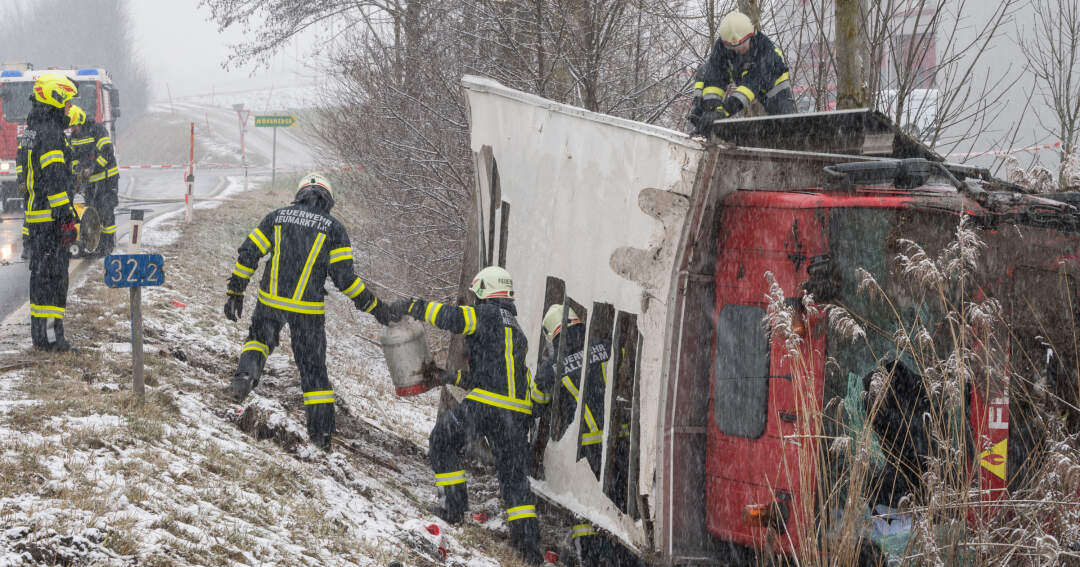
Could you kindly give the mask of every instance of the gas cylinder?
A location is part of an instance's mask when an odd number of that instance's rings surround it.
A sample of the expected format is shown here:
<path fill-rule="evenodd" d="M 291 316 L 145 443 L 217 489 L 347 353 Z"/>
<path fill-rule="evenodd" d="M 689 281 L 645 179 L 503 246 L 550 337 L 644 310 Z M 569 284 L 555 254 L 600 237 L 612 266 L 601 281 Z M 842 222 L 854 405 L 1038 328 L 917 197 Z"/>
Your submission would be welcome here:
<path fill-rule="evenodd" d="M 384 328 L 380 337 L 380 343 L 397 396 L 412 396 L 420 394 L 430 389 L 432 385 L 425 382 L 422 372 L 425 363 L 431 363 L 433 359 L 427 344 L 423 324 L 409 316 L 399 321 L 391 323 Z"/>

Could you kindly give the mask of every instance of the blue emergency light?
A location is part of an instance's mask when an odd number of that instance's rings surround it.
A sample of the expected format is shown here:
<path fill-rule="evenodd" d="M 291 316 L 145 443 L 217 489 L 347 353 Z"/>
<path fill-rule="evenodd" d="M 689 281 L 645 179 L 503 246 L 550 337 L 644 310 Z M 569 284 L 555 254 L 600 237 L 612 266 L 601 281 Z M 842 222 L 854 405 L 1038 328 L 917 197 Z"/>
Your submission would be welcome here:
<path fill-rule="evenodd" d="M 98 74 L 98 70 L 93 68 L 85 68 L 83 69 L 79 69 L 76 74 L 79 76 L 96 75 Z"/>
<path fill-rule="evenodd" d="M 22 77 L 24 72 L 17 70 L 3 70 L 0 74 L 0 78 L 7 77 Z"/>

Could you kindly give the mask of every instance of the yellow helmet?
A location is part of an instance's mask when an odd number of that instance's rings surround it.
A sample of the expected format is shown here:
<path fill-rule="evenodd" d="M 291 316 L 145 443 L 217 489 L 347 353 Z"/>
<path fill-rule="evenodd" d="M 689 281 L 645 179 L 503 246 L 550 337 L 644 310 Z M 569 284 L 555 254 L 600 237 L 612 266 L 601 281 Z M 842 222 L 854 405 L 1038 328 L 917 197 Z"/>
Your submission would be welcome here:
<path fill-rule="evenodd" d="M 85 124 L 86 122 L 86 113 L 78 106 L 73 104 L 68 108 L 69 126 L 73 127 Z"/>
<path fill-rule="evenodd" d="M 553 342 L 554 338 L 559 335 L 562 329 L 562 325 L 564 308 L 562 304 L 553 304 L 547 311 L 543 319 L 543 328 L 545 336 L 548 342 Z M 567 316 L 567 327 L 583 323 L 571 307 Z"/>
<path fill-rule="evenodd" d="M 319 187 L 326 190 L 333 198 L 333 193 L 331 185 L 328 179 L 323 174 L 316 172 L 312 172 L 303 176 L 298 183 L 297 191 L 303 190 L 305 188 L 311 186 Z"/>
<path fill-rule="evenodd" d="M 58 108 L 64 108 L 68 102 L 78 94 L 77 86 L 66 76 L 56 73 L 46 73 L 37 77 L 33 88 L 36 101 Z"/>
<path fill-rule="evenodd" d="M 756 32 L 753 24 L 749 17 L 742 13 L 737 11 L 733 11 L 724 16 L 719 25 L 719 34 L 722 40 L 727 46 L 734 47 L 739 45 L 748 40 Z"/>
<path fill-rule="evenodd" d="M 513 299 L 513 285 L 511 275 L 504 269 L 497 266 L 491 266 L 483 269 L 477 273 L 472 282 L 471 291 L 480 299 L 506 298 Z"/>

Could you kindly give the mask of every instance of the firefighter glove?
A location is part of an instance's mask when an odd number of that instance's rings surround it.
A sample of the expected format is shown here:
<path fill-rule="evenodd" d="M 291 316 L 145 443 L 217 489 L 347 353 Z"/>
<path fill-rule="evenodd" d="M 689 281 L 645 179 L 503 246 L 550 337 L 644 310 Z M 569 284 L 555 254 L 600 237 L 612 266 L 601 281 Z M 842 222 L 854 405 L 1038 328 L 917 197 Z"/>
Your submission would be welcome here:
<path fill-rule="evenodd" d="M 231 321 L 236 321 L 241 317 L 243 309 L 243 295 L 237 292 L 227 291 L 228 297 L 224 309 L 224 313 L 227 319 Z"/>
<path fill-rule="evenodd" d="M 369 312 L 373 315 L 380 324 L 385 326 L 393 322 L 400 320 L 401 316 L 394 313 L 391 307 L 388 307 L 385 303 L 374 300 L 375 304 Z M 359 304 L 356 305 L 359 309 Z"/>
<path fill-rule="evenodd" d="M 396 301 L 391 307 L 391 310 L 399 319 L 405 315 L 410 315 L 419 320 L 423 320 L 426 307 L 426 301 L 414 298 L 412 299 L 404 299 Z"/>
<path fill-rule="evenodd" d="M 69 205 L 57 207 L 52 209 L 52 218 L 61 225 L 73 224 L 78 222 L 79 220 L 78 216 L 74 208 L 69 203 Z"/>
<path fill-rule="evenodd" d="M 60 225 L 61 231 L 61 247 L 66 248 L 74 244 L 77 240 L 77 230 L 74 221 L 69 221 Z"/>

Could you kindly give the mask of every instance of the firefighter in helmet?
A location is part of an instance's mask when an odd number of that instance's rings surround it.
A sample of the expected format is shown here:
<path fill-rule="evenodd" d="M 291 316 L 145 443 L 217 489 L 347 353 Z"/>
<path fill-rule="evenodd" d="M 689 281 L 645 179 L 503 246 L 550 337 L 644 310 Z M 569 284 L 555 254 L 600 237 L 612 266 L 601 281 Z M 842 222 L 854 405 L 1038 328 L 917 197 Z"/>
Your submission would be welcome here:
<path fill-rule="evenodd" d="M 794 100 L 789 73 L 782 51 L 763 33 L 756 30 L 749 17 L 740 12 L 734 11 L 727 14 L 721 21 L 719 27 L 719 36 L 709 56 L 701 82 L 704 113 L 698 121 L 698 133 L 707 135 L 714 122 L 737 114 L 747 108 L 755 101 L 759 101 L 769 115 L 790 114 L 795 112 Z"/>
<path fill-rule="evenodd" d="M 357 309 L 371 314 L 382 324 L 390 323 L 390 311 L 354 272 L 350 241 L 344 225 L 329 213 L 334 204 L 332 188 L 326 177 L 317 172 L 302 176 L 293 204 L 269 212 L 239 247 L 237 261 L 228 282 L 224 314 L 229 320 L 236 321 L 242 314 L 244 292 L 262 256 L 271 257 L 264 270 L 251 323 L 229 390 L 235 402 L 240 403 L 258 383 L 265 362 L 277 345 L 281 328 L 288 323 L 294 357 L 300 376 L 309 437 L 316 446 L 329 450 L 334 426 L 334 394 L 327 374 L 324 317 L 325 278 L 329 277 L 340 291 L 352 300 Z"/>
<path fill-rule="evenodd" d="M 532 404 L 530 399 L 531 375 L 525 365 L 527 338 L 517 322 L 511 276 L 504 268 L 492 266 L 479 271 L 472 282 L 471 290 L 477 298 L 476 306 L 457 306 L 416 299 L 397 301 L 392 309 L 397 314 L 407 314 L 453 333 L 465 335 L 468 352 L 468 370 L 453 372 L 439 372 L 439 383 L 456 385 L 469 390 L 465 400 L 454 409 L 441 412 L 429 437 L 429 456 L 441 502 L 435 510 L 436 515 L 452 525 L 461 523 L 469 506 L 462 455 L 469 429 L 487 438 L 494 457 L 509 525 L 512 545 L 529 564 L 541 564 L 539 527 L 534 498 L 527 480 L 531 457 L 527 439 L 532 413 Z"/>
<path fill-rule="evenodd" d="M 118 167 L 112 142 L 108 132 L 104 126 L 87 117 L 86 113 L 78 106 L 72 105 L 68 111 L 72 133 L 70 142 L 75 159 L 73 171 L 77 177 L 84 178 L 88 183 L 86 196 L 88 203 L 99 213 L 101 221 L 101 242 L 95 254 L 100 256 L 110 254 L 114 248 L 116 228 L 115 219 L 115 208 L 118 203 Z"/>
<path fill-rule="evenodd" d="M 585 356 L 585 326 L 573 308 L 565 309 L 561 303 L 548 308 L 542 323 L 545 338 L 552 347 L 538 367 L 531 395 L 539 410 L 550 405 L 557 378 L 558 366 L 556 357 L 562 345 L 562 378 L 558 381 L 564 389 L 560 396 L 557 410 L 561 416 L 561 430 L 555 433 L 560 439 L 575 418 L 579 402 L 584 402 L 580 432 L 581 455 L 586 459 L 595 476 L 595 480 L 599 482 L 602 458 L 604 407 L 607 382 L 605 363 L 610 357 L 605 344 L 591 345 L 589 360 Z M 579 518 L 572 527 L 570 534 L 580 566 L 601 565 L 604 553 L 603 542 L 591 524 Z M 582 369 L 587 363 L 589 367 L 584 399 L 580 393 Z"/>
<path fill-rule="evenodd" d="M 67 351 L 72 349 L 65 337 L 63 324 L 68 287 L 69 246 L 75 242 L 77 217 L 70 200 L 69 192 L 73 187 L 69 151 L 64 132 L 68 124 L 65 108 L 77 94 L 77 87 L 69 78 L 57 73 L 44 73 L 34 82 L 32 106 L 27 118 L 27 127 L 23 134 L 21 158 L 25 179 L 26 198 L 25 215 L 29 244 L 31 338 L 35 349 L 50 351 Z M 51 322 L 55 340 L 49 341 L 48 330 Z"/>

